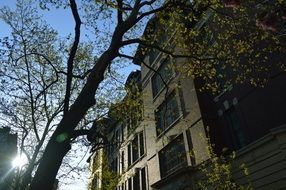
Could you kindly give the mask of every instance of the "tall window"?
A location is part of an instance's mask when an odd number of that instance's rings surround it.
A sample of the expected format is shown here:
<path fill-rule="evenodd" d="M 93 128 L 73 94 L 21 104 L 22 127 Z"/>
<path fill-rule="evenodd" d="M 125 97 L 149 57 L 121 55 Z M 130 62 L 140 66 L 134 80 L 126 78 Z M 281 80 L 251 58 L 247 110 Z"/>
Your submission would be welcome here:
<path fill-rule="evenodd" d="M 139 156 L 139 152 L 138 139 L 138 135 L 136 135 L 132 142 L 132 153 L 133 157 L 132 158 L 132 162 L 134 162 L 138 160 Z"/>
<path fill-rule="evenodd" d="M 110 165 L 111 170 L 117 173 L 119 173 L 118 162 L 118 157 L 115 157 L 112 161 Z"/>
<path fill-rule="evenodd" d="M 227 110 L 225 114 L 226 114 L 226 118 L 228 123 L 228 127 L 230 132 L 230 135 L 232 143 L 233 146 L 236 150 L 241 148 L 247 145 L 247 140 L 242 127 L 238 116 L 236 111 L 235 110 L 233 106 L 231 109 Z"/>
<path fill-rule="evenodd" d="M 131 152 L 132 154 L 131 147 L 132 147 L 130 143 L 128 146 L 128 165 L 129 167 L 132 163 L 132 159 L 131 161 L 132 157 L 132 155 Z"/>
<path fill-rule="evenodd" d="M 152 65 L 157 57 L 159 53 L 159 51 L 157 49 L 153 48 L 151 48 L 149 52 L 149 64 Z"/>
<path fill-rule="evenodd" d="M 146 190 L 147 188 L 146 189 L 147 185 L 146 175 L 146 171 L 145 167 L 140 170 L 141 176 L 141 190 Z"/>
<path fill-rule="evenodd" d="M 170 174 L 179 169 L 187 165 L 186 153 L 183 139 L 183 135 L 181 135 L 175 139 L 168 145 L 162 149 L 159 153 L 160 166 L 161 178 L 165 177 Z"/>
<path fill-rule="evenodd" d="M 129 135 L 133 133 L 134 131 L 138 126 L 139 122 L 138 123 L 138 118 L 136 117 L 132 117 L 128 119 L 127 122 L 127 135 Z M 137 112 L 136 113 L 137 115 Z"/>
<path fill-rule="evenodd" d="M 128 190 L 147 190 L 146 169 L 145 167 L 138 169 L 134 176 L 128 179 Z"/>
<path fill-rule="evenodd" d="M 171 62 L 169 58 L 167 58 L 162 61 L 161 65 L 155 74 L 152 78 L 152 89 L 153 97 L 156 97 L 158 94 L 165 86 L 164 82 L 166 83 L 172 78 L 173 74 L 173 72 L 171 66 Z M 161 74 L 161 78 L 160 76 Z"/>
<path fill-rule="evenodd" d="M 140 173 L 138 172 L 134 174 L 136 175 L 133 176 L 133 189 L 136 190 L 140 190 Z"/>
<path fill-rule="evenodd" d="M 129 166 L 138 160 L 145 154 L 144 137 L 143 131 L 140 131 L 142 132 L 136 134 L 134 138 L 128 146 L 128 166 Z"/>
<path fill-rule="evenodd" d="M 125 141 L 124 140 L 124 133 L 125 125 L 123 125 L 120 127 L 121 133 L 121 142 Z"/>
<path fill-rule="evenodd" d="M 125 169 L 124 160 L 124 151 L 122 151 L 121 154 L 121 173 L 123 173 Z"/>
<path fill-rule="evenodd" d="M 93 189 L 97 189 L 98 187 L 98 178 L 99 177 L 95 176 L 94 177 L 92 180 L 92 187 Z"/>
<path fill-rule="evenodd" d="M 173 93 L 160 105 L 155 113 L 156 121 L 157 135 L 161 134 L 164 131 L 176 121 L 179 117 L 180 116 L 179 111 L 178 104 L 176 98 L 175 93 Z"/>
<path fill-rule="evenodd" d="M 129 178 L 128 181 L 128 190 L 132 190 L 132 178 Z"/>

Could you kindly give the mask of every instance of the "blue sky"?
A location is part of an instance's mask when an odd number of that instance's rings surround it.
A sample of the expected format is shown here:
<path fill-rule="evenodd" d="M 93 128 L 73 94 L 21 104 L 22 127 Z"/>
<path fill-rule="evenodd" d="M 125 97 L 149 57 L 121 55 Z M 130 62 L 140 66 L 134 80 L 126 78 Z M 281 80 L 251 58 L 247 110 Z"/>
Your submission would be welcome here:
<path fill-rule="evenodd" d="M 72 17 L 72 15 L 69 9 L 64 10 L 62 9 L 52 9 L 49 11 L 40 11 L 40 14 L 43 14 L 44 19 L 56 30 L 57 30 L 60 36 L 62 37 L 67 36 L 70 32 L 73 36 L 74 28 L 74 21 Z M 83 180 L 75 180 L 73 184 L 70 186 L 64 186 L 59 189 L 84 190 L 86 189 L 86 182 L 83 182 Z M 9 36 L 10 32 L 9 28 L 4 22 L 0 20 L 0 38 L 7 36 Z M 8 6 L 12 8 L 15 8 L 16 0 L 0 0 L 0 7 L 4 6 Z M 126 77 L 132 70 L 139 69 L 139 67 L 134 65 L 130 65 L 130 66 L 121 70 L 121 71 Z M 82 34 L 81 39 L 83 40 L 87 40 L 87 38 L 85 38 L 85 34 L 90 35 L 90 33 L 83 28 L 85 27 L 82 27 Z M 134 51 L 134 49 L 130 49 L 130 51 Z M 88 176 L 85 174 L 83 178 Z M 92 40 L 92 37 L 89 38 Z"/>
<path fill-rule="evenodd" d="M 73 19 L 72 19 L 70 11 L 66 10 L 57 9 L 53 9 L 50 11 L 42 11 L 39 13 L 43 14 L 45 20 L 47 20 L 50 25 L 55 29 L 58 31 L 61 36 L 64 36 L 73 31 Z M 1 0 L 0 2 L 0 6 L 8 6 L 12 8 L 14 8 L 16 3 L 16 0 Z M 9 34 L 9 30 L 5 24 L 1 21 L 0 20 L 0 25 L 1 31 L 0 35 L 3 36 L 7 35 Z"/>

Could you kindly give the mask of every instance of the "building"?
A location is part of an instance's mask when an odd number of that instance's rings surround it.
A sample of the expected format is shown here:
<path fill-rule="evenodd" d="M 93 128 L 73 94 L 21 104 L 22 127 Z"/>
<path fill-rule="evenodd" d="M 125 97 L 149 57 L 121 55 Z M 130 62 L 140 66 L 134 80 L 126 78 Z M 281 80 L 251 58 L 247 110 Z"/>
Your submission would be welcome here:
<path fill-rule="evenodd" d="M 144 154 L 145 146 L 143 143 L 145 137 L 139 124 L 142 119 L 141 105 L 142 103 L 137 93 L 141 90 L 141 71 L 133 71 L 129 76 L 125 84 L 127 92 L 126 96 L 121 103 L 115 104 L 110 110 L 107 118 L 105 118 L 97 122 L 97 133 L 105 134 L 107 142 L 109 143 L 102 148 L 95 148 L 97 149 L 90 158 L 89 160 L 91 168 L 91 177 L 89 185 L 89 189 L 112 189 L 113 186 L 118 186 L 124 188 L 128 185 L 131 185 L 131 177 L 132 172 L 127 172 L 131 166 L 133 164 L 139 160 Z M 97 143 L 101 140 L 97 139 Z M 121 178 L 117 178 L 119 174 Z"/>
<path fill-rule="evenodd" d="M 212 143 L 215 144 L 214 149 L 217 154 L 227 154 L 231 151 L 236 151 L 236 157 L 234 163 L 233 180 L 239 184 L 243 185 L 251 182 L 253 189 L 286 189 L 286 119 L 284 109 L 286 105 L 286 76 L 285 72 L 273 72 L 265 88 L 257 88 L 250 85 L 236 85 L 230 86 L 218 94 L 213 94 L 206 91 L 199 91 L 203 80 L 187 78 L 176 72 L 174 65 L 186 62 L 186 58 L 174 58 L 153 49 L 149 49 L 147 54 L 140 54 L 142 46 L 138 48 L 136 64 L 141 65 L 141 79 L 142 101 L 144 109 L 143 118 L 137 122 L 125 121 L 116 122 L 109 134 L 118 141 L 120 146 L 110 148 L 107 154 L 110 158 L 108 162 L 115 172 L 121 176 L 118 181 L 117 190 L 150 190 L 154 189 L 171 190 L 180 190 L 199 189 L 197 183 L 202 177 L 202 173 L 198 168 L 203 163 L 207 163 L 210 157 L 207 150 L 207 132 Z M 180 51 L 173 40 L 174 35 L 168 34 L 169 38 L 163 37 L 159 39 L 165 43 L 171 45 L 175 51 Z M 244 163 L 249 171 L 249 175 L 246 179 L 237 168 Z M 147 28 L 156 26 L 155 16 L 148 24 Z M 223 148 L 228 148 L 228 152 L 222 152 Z M 128 126 L 133 129 L 129 133 Z M 94 155 L 100 154 L 99 150 Z M 152 71 L 147 67 L 153 67 Z M 98 159 L 97 155 L 92 159 Z"/>
<path fill-rule="evenodd" d="M 4 127 L 5 128 L 0 128 L 0 180 L 0 189 L 7 190 L 9 190 L 11 187 L 15 173 L 15 171 L 13 167 L 12 166 L 12 162 L 15 157 L 17 154 L 17 134 L 14 134 L 10 132 L 10 128 Z"/>

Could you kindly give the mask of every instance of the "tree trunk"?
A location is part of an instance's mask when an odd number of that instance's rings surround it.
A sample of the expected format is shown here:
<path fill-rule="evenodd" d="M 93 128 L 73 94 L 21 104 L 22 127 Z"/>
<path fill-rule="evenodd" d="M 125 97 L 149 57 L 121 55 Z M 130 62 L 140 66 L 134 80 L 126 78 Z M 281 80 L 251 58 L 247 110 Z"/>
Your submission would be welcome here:
<path fill-rule="evenodd" d="M 99 85 L 104 79 L 104 75 L 107 68 L 111 63 L 114 58 L 118 56 L 121 45 L 122 40 L 124 33 L 130 29 L 137 21 L 136 20 L 139 9 L 139 5 L 137 5 L 137 9 L 133 10 L 130 17 L 116 27 L 112 38 L 111 43 L 107 51 L 102 54 L 96 63 L 88 77 L 87 81 L 77 98 L 63 118 L 59 124 L 56 130 L 52 136 L 46 148 L 31 184 L 30 190 L 52 190 L 55 179 L 56 176 L 61 164 L 64 157 L 68 152 L 71 148 L 70 141 L 70 136 L 79 123 L 84 117 L 89 108 L 95 105 L 95 94 L 97 90 Z M 60 142 L 60 136 L 63 135 L 67 137 L 67 138 Z"/>
<path fill-rule="evenodd" d="M 22 190 L 26 189 L 26 188 L 31 181 L 31 177 L 33 169 L 33 167 L 28 166 L 28 167 L 24 174 L 22 178 L 20 180 L 20 176 L 18 180 L 17 178 L 17 184 L 15 188 L 15 190 Z"/>
<path fill-rule="evenodd" d="M 101 56 L 90 74 L 84 87 L 74 103 L 70 109 L 60 122 L 56 130 L 52 136 L 46 148 L 31 184 L 30 190 L 52 190 L 55 178 L 62 162 L 64 156 L 67 154 L 71 147 L 70 143 L 70 139 L 71 135 L 78 124 L 85 115 L 89 108 L 95 104 L 95 98 L 94 100 L 95 93 L 99 85 L 103 80 L 105 71 L 111 62 L 117 54 L 118 49 L 112 50 L 109 49 Z"/>
<path fill-rule="evenodd" d="M 41 161 L 42 164 L 40 164 L 33 180 L 30 187 L 31 190 L 52 190 L 56 176 L 61 164 L 64 157 L 68 152 L 71 148 L 69 141 L 59 142 L 56 137 L 57 136 L 53 136 L 49 142 L 46 149 Z"/>

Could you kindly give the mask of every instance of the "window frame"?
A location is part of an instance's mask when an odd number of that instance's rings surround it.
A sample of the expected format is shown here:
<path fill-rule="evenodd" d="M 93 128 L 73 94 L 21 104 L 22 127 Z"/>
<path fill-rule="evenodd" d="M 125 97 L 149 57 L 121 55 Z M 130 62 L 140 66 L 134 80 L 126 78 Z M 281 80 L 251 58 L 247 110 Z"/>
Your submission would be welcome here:
<path fill-rule="evenodd" d="M 128 184 L 128 190 L 148 190 L 149 183 L 147 179 L 147 166 L 145 166 L 141 168 L 137 168 L 140 170 L 137 170 L 135 174 L 131 177 L 126 180 Z M 137 180 L 134 178 L 137 177 Z"/>
<path fill-rule="evenodd" d="M 160 175 L 161 179 L 166 177 L 170 175 L 183 167 L 188 165 L 186 147 L 185 146 L 184 137 L 182 133 L 175 138 L 166 146 L 159 151 L 158 153 L 160 169 Z M 167 171 L 168 165 L 172 165 L 173 164 L 169 164 L 173 161 L 178 161 L 179 157 L 180 156 L 170 156 L 170 154 L 175 154 L 174 153 L 179 154 L 177 153 L 181 154 L 180 162 L 169 169 Z M 164 157 L 169 159 L 166 159 L 164 160 Z M 180 148 L 178 152 L 178 147 Z M 170 153 L 169 151 L 174 151 Z M 164 163 L 163 162 L 165 161 L 168 161 Z M 176 158 L 176 160 L 173 159 Z"/>
<path fill-rule="evenodd" d="M 171 128 L 182 116 L 181 103 L 177 96 L 177 94 L 174 89 L 167 97 L 157 108 L 154 112 L 156 125 L 156 131 L 157 137 L 159 137 Z M 159 118 L 158 116 L 160 112 L 165 112 L 164 110 L 166 110 L 166 113 L 165 117 L 167 118 L 169 116 L 167 115 L 168 109 L 168 101 L 172 101 L 174 100 L 177 106 L 177 109 L 174 111 L 170 110 L 172 111 L 170 112 L 177 113 L 176 117 L 169 123 L 164 122 L 163 127 L 157 127 L 159 126 L 158 123 Z M 167 107 L 167 110 L 163 108 L 163 107 Z M 160 130 L 162 131 L 159 131 Z"/>
<path fill-rule="evenodd" d="M 160 61 L 160 65 L 157 70 L 153 75 L 151 78 L 152 91 L 153 101 L 157 98 L 166 87 L 167 86 L 163 83 L 169 84 L 170 82 L 176 75 L 173 68 L 173 65 L 171 57 L 167 56 Z M 159 86 L 157 85 L 161 86 L 160 88 L 156 90 L 156 85 Z M 161 78 L 162 77 L 164 81 L 165 82 L 163 82 Z M 166 72 L 166 75 L 162 73 Z M 161 83 L 160 85 L 157 83 Z M 170 74 L 167 73 L 170 72 Z M 160 76 L 161 74 L 161 77 Z"/>
<path fill-rule="evenodd" d="M 142 130 L 134 135 L 134 137 L 127 146 L 128 162 L 128 166 L 126 167 L 130 169 L 131 167 L 132 166 L 140 160 L 146 155 L 146 151 L 145 138 L 144 130 Z M 137 150 L 136 152 L 138 156 L 137 156 L 135 160 L 134 159 L 134 152 L 135 148 L 133 146 L 134 142 L 137 138 Z M 143 145 L 143 149 L 142 151 L 142 146 L 140 145 Z M 140 141 L 143 140 L 143 142 Z M 141 137 L 143 138 L 140 138 Z"/>

